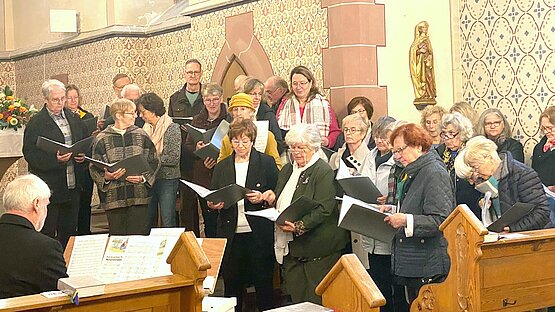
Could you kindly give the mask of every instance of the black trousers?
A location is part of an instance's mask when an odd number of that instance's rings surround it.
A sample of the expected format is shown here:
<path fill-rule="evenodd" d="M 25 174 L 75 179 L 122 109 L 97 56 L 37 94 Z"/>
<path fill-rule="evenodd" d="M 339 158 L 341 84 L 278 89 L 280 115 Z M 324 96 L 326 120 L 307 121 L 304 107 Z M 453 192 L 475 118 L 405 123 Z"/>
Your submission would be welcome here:
<path fill-rule="evenodd" d="M 88 172 L 86 172 L 83 177 L 81 183 L 82 188 L 80 196 L 78 217 L 77 232 L 78 235 L 87 235 L 91 234 L 91 205 L 93 190 L 93 181 Z"/>
<path fill-rule="evenodd" d="M 224 257 L 223 265 L 222 269 L 225 287 L 224 294 L 225 297 L 237 297 L 237 303 L 235 311 L 242 312 L 243 299 L 247 284 L 251 282 L 254 284 L 256 291 L 256 303 L 259 310 L 262 311 L 273 308 L 273 277 L 274 259 L 272 246 L 259 246 L 253 232 L 248 233 L 236 233 L 231 243 L 232 245 L 228 253 Z"/>
<path fill-rule="evenodd" d="M 50 203 L 47 208 L 47 216 L 42 230 L 41 231 L 42 233 L 59 241 L 64 250 L 66 246 L 70 236 L 75 236 L 76 234 L 79 208 L 79 200 L 80 196 L 79 191 L 75 189 L 70 189 L 68 193 L 70 197 L 69 201 L 61 203 Z"/>
<path fill-rule="evenodd" d="M 368 256 L 370 267 L 368 271 L 369 274 L 372 278 L 376 285 L 384 296 L 386 300 L 386 305 L 379 308 L 381 312 L 393 312 L 393 288 L 391 268 L 391 255 L 368 254 Z"/>
<path fill-rule="evenodd" d="M 106 213 L 109 225 L 109 235 L 149 235 L 150 231 L 150 224 L 148 218 L 148 205 L 135 205 L 132 206 L 107 210 Z"/>
<path fill-rule="evenodd" d="M 180 202 L 181 208 L 179 214 L 179 223 L 181 227 L 185 227 L 189 231 L 194 231 L 196 237 L 200 237 L 198 207 L 196 194 L 189 188 L 182 183 L 180 183 L 179 188 Z"/>
<path fill-rule="evenodd" d="M 394 308 L 394 312 L 409 312 L 411 304 L 418 296 L 421 287 L 427 284 L 434 283 L 440 283 L 444 281 L 447 275 L 439 275 L 428 278 L 410 278 L 398 276 L 393 276 L 393 280 L 394 288 L 393 286 Z"/>

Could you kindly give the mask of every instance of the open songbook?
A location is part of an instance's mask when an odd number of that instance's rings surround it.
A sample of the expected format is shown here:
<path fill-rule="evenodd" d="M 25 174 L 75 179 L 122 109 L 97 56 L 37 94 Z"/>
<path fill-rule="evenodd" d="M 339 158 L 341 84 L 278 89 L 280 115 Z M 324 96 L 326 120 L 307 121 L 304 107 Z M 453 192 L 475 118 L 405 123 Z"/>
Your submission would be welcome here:
<path fill-rule="evenodd" d="M 357 199 L 362 201 L 366 203 L 377 203 L 377 198 L 382 195 L 374 183 L 366 176 L 355 176 L 351 175 L 349 169 L 343 161 L 344 160 L 340 160 L 340 165 L 336 175 L 336 179 L 342 188 L 345 194 L 349 196 Z"/>
<path fill-rule="evenodd" d="M 85 138 L 70 145 L 59 142 L 40 136 L 37 139 L 36 146 L 40 149 L 46 152 L 50 152 L 55 154 L 59 151 L 61 154 L 72 153 L 75 155 L 82 153 L 85 154 L 90 155 L 91 151 L 91 147 L 94 139 L 92 136 Z"/>
<path fill-rule="evenodd" d="M 185 124 L 188 130 L 188 134 L 192 137 L 194 144 L 196 144 L 200 141 L 202 141 L 205 143 L 209 143 L 217 128 L 207 129 L 205 129 L 197 128 L 189 124 Z"/>
<path fill-rule="evenodd" d="M 244 199 L 246 194 L 253 191 L 249 189 L 235 184 L 231 184 L 221 188 L 217 190 L 210 190 L 202 186 L 185 180 L 181 180 L 181 182 L 188 186 L 200 196 L 205 199 L 214 203 L 224 202 L 224 209 L 226 209 L 238 202 L 239 200 Z"/>
<path fill-rule="evenodd" d="M 161 276 L 172 275 L 171 265 L 166 262 L 180 236 L 184 232 L 184 228 L 155 228 L 151 230 L 150 236 L 133 235 L 127 236 L 114 236 L 108 237 L 108 234 L 87 235 L 73 237 L 73 243 L 67 246 L 72 249 L 67 272 L 71 279 L 84 276 L 90 276 L 106 284 L 143 279 Z M 212 267 L 202 285 L 207 293 L 213 293 L 225 245 L 221 239 L 207 239 L 197 238 L 198 244 L 202 246 L 208 244 L 207 250 L 215 257 L 210 259 Z"/>
<path fill-rule="evenodd" d="M 143 154 L 139 154 L 119 161 L 115 163 L 107 163 L 85 156 L 86 161 L 87 160 L 96 166 L 103 169 L 107 168 L 108 171 L 113 172 L 123 167 L 126 171 L 123 177 L 141 175 L 150 171 L 151 169 L 150 165 L 146 159 Z"/>
<path fill-rule="evenodd" d="M 275 222 L 281 225 L 287 221 L 294 222 L 299 220 L 307 214 L 312 210 L 320 204 L 315 201 L 304 196 L 301 196 L 294 201 L 286 208 L 280 213 L 276 208 L 271 208 L 255 211 L 245 211 L 246 215 L 256 216 L 265 218 Z"/>
<path fill-rule="evenodd" d="M 218 158 L 222 144 L 223 139 L 229 130 L 229 124 L 226 120 L 222 120 L 218 127 L 214 131 L 207 145 L 200 149 L 195 151 L 194 154 L 203 159 L 210 158 L 215 160 Z"/>
<path fill-rule="evenodd" d="M 370 204 L 346 195 L 343 198 L 340 212 L 338 226 L 345 229 L 385 242 L 391 242 L 398 230 L 392 227 L 384 221 L 384 218 L 391 214 L 389 213 L 380 211 L 377 205 Z"/>

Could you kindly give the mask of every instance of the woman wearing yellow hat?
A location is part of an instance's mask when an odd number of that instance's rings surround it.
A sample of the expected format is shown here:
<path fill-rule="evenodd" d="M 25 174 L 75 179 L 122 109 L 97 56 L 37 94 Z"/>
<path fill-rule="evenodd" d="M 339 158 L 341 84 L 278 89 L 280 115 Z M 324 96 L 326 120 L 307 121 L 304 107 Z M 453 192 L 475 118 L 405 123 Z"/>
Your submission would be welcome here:
<path fill-rule="evenodd" d="M 255 109 L 253 105 L 253 100 L 250 95 L 243 93 L 239 93 L 231 97 L 228 109 L 232 116 L 233 120 L 244 119 L 255 121 Z M 275 137 L 271 131 L 267 131 L 267 141 L 265 145 L 264 153 L 274 158 L 279 169 L 281 170 L 282 166 L 277 147 L 277 143 Z M 218 160 L 218 162 L 231 155 L 233 151 L 231 142 L 227 134 L 223 139 Z"/>

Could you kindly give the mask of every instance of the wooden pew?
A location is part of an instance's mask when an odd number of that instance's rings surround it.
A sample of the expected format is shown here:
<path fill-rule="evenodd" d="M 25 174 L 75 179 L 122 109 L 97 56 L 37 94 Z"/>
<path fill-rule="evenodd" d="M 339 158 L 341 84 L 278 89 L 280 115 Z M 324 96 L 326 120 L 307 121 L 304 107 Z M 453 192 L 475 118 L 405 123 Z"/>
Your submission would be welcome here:
<path fill-rule="evenodd" d="M 167 260 L 171 267 L 173 275 L 105 285 L 105 295 L 82 298 L 78 306 L 71 303 L 68 297 L 48 299 L 39 294 L 5 299 L 0 300 L 0 311 L 167 311 L 202 312 L 202 300 L 204 296 L 203 281 L 207 275 L 207 270 L 211 268 L 210 262 L 194 236 L 193 232 L 184 232 L 180 237 Z"/>
<path fill-rule="evenodd" d="M 484 238 L 488 231 L 465 205 L 459 205 L 440 226 L 449 244 L 448 248 L 451 264 L 449 275 L 443 283 L 426 285 L 420 290 L 419 296 L 412 304 L 411 311 L 482 311 L 526 311 L 555 305 L 555 229 L 550 229 L 515 233 L 494 242 L 484 243 Z"/>
<path fill-rule="evenodd" d="M 339 311 L 360 312 L 380 312 L 380 306 L 385 305 L 385 299 L 357 257 L 353 254 L 342 255 L 340 259 L 332 268 L 316 288 L 316 294 L 322 297 L 322 302 L 323 306 Z"/>

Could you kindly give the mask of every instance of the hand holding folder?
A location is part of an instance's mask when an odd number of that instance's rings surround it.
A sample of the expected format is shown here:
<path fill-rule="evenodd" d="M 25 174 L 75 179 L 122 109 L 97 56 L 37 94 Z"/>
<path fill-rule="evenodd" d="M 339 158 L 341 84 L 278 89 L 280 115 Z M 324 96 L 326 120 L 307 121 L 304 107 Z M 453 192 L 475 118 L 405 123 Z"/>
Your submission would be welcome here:
<path fill-rule="evenodd" d="M 115 163 L 107 163 L 88 157 L 84 157 L 88 161 L 99 168 L 106 169 L 110 172 L 115 172 L 119 169 L 125 169 L 125 173 L 123 176 L 124 178 L 130 176 L 139 176 L 144 174 L 150 171 L 151 169 L 150 165 L 142 153 L 134 156 L 121 160 Z"/>
<path fill-rule="evenodd" d="M 94 138 L 95 137 L 90 136 L 81 140 L 70 145 L 55 141 L 51 139 L 41 136 L 37 137 L 36 147 L 44 151 L 56 154 L 59 152 L 61 154 L 73 153 L 73 155 L 82 154 L 90 154 L 91 148 Z"/>
<path fill-rule="evenodd" d="M 285 224 L 285 221 L 295 222 L 301 219 L 312 210 L 320 204 L 315 201 L 304 196 L 301 196 L 294 201 L 286 208 L 280 213 L 276 208 L 270 208 L 257 211 L 245 211 L 245 214 L 248 215 L 262 217 L 275 222 L 279 225 Z"/>

